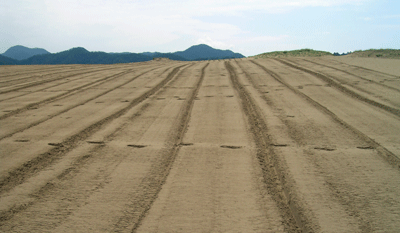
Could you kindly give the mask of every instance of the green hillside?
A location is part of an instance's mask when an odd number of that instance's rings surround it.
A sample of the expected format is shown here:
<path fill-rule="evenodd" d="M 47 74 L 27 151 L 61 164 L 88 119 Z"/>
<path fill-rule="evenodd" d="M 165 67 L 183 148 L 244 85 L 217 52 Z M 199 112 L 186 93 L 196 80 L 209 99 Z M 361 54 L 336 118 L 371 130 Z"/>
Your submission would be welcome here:
<path fill-rule="evenodd" d="M 314 50 L 312 49 L 299 49 L 301 50 L 282 51 L 278 51 L 263 53 L 258 55 L 252 56 L 255 58 L 267 58 L 272 57 L 270 58 L 289 57 L 317 57 L 321 56 L 332 55 L 330 52 Z"/>
<path fill-rule="evenodd" d="M 17 45 L 10 48 L 4 53 L 1 55 L 17 60 L 21 60 L 26 59 L 35 55 L 47 54 L 51 54 L 49 52 L 44 49 L 40 48 L 29 48 L 19 45 Z"/>
<path fill-rule="evenodd" d="M 370 49 L 368 50 L 359 50 L 355 51 L 348 55 L 346 56 L 355 57 L 360 57 L 385 58 L 395 58 L 399 59 L 400 57 L 400 50 L 398 49 Z"/>

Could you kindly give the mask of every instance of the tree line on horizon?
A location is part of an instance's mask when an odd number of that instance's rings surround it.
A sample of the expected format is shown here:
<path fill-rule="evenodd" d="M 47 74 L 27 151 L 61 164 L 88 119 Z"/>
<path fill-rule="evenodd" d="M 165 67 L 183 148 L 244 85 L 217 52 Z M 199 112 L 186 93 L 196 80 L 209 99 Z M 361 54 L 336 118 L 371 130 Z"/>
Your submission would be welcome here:
<path fill-rule="evenodd" d="M 186 61 L 213 60 L 217 59 L 238 58 L 243 58 L 243 54 L 235 53 L 229 50 L 223 50 L 215 49 L 207 45 L 202 44 L 193 46 L 184 51 L 169 53 L 161 53 L 157 52 L 151 53 L 117 53 L 95 52 L 90 52 L 84 48 L 78 47 L 57 53 L 50 53 L 43 49 L 32 49 L 21 46 L 16 46 L 12 47 L 0 56 L 0 65 L 21 65 L 44 64 L 108 64 L 125 63 L 149 61 L 158 58 L 167 58 L 171 60 Z M 29 55 L 25 54 L 32 54 L 33 50 L 39 53 L 24 59 L 13 59 L 12 54 L 16 58 L 23 58 Z"/>

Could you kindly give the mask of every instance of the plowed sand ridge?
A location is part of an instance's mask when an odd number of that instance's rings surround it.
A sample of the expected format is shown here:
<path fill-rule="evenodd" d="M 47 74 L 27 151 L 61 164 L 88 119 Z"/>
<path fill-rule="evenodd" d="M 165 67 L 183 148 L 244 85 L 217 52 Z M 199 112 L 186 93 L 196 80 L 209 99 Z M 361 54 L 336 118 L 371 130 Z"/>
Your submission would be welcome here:
<path fill-rule="evenodd" d="M 400 87 L 400 73 L 396 61 L 384 59 L 318 57 L 247 59 L 191 62 L 163 61 L 110 65 L 26 66 L 0 66 L 0 232 L 397 232 L 400 228 Z"/>

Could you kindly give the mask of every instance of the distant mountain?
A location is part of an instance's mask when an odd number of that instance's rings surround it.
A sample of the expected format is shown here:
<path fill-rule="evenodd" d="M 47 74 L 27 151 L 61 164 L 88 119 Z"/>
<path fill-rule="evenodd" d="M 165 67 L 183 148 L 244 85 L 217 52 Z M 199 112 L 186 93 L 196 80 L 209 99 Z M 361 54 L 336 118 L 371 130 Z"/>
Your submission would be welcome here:
<path fill-rule="evenodd" d="M 158 53 L 159 52 L 144 52 L 140 53 L 140 54 L 148 56 L 152 56 L 151 57 Z"/>
<path fill-rule="evenodd" d="M 198 45 L 192 46 L 184 51 L 175 52 L 174 54 L 182 57 L 188 60 L 212 60 L 217 59 L 236 58 L 242 58 L 246 57 L 239 53 L 235 53 L 230 50 L 225 50 L 215 49 L 209 46 L 204 44 L 202 44 Z"/>
<path fill-rule="evenodd" d="M 57 53 L 52 54 L 43 49 L 30 49 L 23 46 L 15 46 L 10 48 L 6 52 L 9 56 L 0 56 L 0 65 L 11 64 L 29 65 L 34 64 L 106 64 L 125 63 L 149 61 L 158 58 L 168 58 L 171 60 L 187 61 L 200 60 L 208 60 L 232 58 L 243 58 L 243 54 L 235 53 L 229 50 L 223 50 L 215 49 L 207 45 L 201 44 L 190 47 L 186 50 L 172 53 L 146 52 L 142 53 L 131 53 L 127 52 L 119 53 L 91 52 L 82 47 L 78 47 Z M 23 50 L 26 57 L 28 56 L 26 51 L 40 53 L 21 60 L 15 60 L 9 57 L 11 54 L 17 54 L 17 50 L 21 56 Z"/>
<path fill-rule="evenodd" d="M 50 54 L 49 52 L 44 49 L 40 48 L 29 48 L 19 45 L 17 45 L 10 48 L 4 53 L 2 55 L 13 59 L 20 60 L 26 59 L 35 55 L 46 54 Z"/>
<path fill-rule="evenodd" d="M 18 64 L 18 60 L 13 59 L 2 55 L 0 55 L 0 65 L 13 65 Z"/>
<path fill-rule="evenodd" d="M 134 53 L 116 53 L 112 54 L 103 52 L 89 52 L 84 48 L 80 47 L 76 47 L 59 53 L 51 54 L 37 55 L 21 61 L 19 64 L 109 64 L 122 63 L 139 62 L 152 60 L 151 57 Z"/>

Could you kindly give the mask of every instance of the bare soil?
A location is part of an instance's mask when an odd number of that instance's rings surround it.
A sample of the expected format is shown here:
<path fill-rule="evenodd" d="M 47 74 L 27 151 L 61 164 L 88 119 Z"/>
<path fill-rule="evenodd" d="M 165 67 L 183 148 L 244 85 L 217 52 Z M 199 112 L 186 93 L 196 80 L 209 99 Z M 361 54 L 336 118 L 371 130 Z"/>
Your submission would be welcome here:
<path fill-rule="evenodd" d="M 0 66 L 0 232 L 399 232 L 400 226 L 400 72 L 397 60 L 384 59 L 333 57 L 288 57 L 280 58 L 185 62 L 163 60 L 139 63 L 108 65 Z"/>

